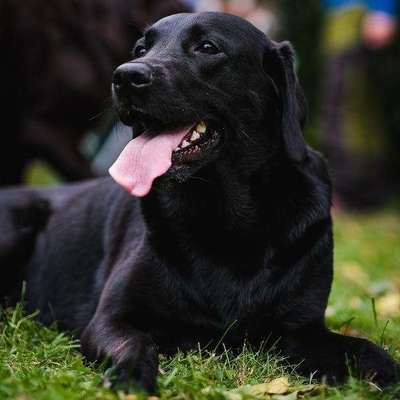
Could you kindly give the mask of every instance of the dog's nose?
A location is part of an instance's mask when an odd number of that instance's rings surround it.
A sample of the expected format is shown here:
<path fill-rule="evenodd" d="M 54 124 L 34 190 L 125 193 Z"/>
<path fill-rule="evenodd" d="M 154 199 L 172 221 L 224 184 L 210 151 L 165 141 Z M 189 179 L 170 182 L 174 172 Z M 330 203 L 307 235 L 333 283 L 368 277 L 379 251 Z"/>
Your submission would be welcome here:
<path fill-rule="evenodd" d="M 120 66 L 114 71 L 113 78 L 113 83 L 116 89 L 123 89 L 136 88 L 148 86 L 152 83 L 153 76 L 151 68 L 147 65 L 143 63 L 125 63 Z"/>

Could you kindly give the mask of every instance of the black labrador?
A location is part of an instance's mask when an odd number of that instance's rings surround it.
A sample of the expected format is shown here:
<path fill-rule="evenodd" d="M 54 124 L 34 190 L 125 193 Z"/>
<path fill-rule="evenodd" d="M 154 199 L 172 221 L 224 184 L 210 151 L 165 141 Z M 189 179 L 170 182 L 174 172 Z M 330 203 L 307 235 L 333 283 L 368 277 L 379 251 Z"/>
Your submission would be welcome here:
<path fill-rule="evenodd" d="M 332 382 L 343 382 L 352 367 L 359 377 L 373 378 L 378 384 L 387 385 L 398 381 L 398 367 L 387 353 L 367 340 L 343 336 L 329 331 L 325 326 L 324 315 L 332 280 L 332 258 L 331 187 L 324 159 L 304 143 L 302 131 L 306 110 L 305 101 L 294 70 L 292 47 L 287 43 L 275 43 L 247 22 L 237 17 L 219 13 L 171 15 L 150 27 L 136 44 L 132 60 L 115 70 L 112 89 L 116 107 L 123 122 L 129 125 L 137 122 L 142 133 L 128 144 L 110 171 L 116 182 L 106 178 L 75 185 L 39 190 L 26 188 L 3 190 L 0 197 L 0 258 L 2 267 L 1 294 L 9 303 L 18 300 L 22 281 L 26 281 L 25 303 L 28 311 L 40 310 L 39 320 L 46 324 L 56 321 L 61 329 L 73 332 L 81 339 L 82 351 L 89 359 L 110 359 L 121 381 L 132 380 L 149 390 L 154 388 L 158 367 L 158 354 L 188 349 L 222 339 L 231 349 L 241 346 L 244 340 L 256 345 L 267 339 L 305 374 L 313 373 Z"/>

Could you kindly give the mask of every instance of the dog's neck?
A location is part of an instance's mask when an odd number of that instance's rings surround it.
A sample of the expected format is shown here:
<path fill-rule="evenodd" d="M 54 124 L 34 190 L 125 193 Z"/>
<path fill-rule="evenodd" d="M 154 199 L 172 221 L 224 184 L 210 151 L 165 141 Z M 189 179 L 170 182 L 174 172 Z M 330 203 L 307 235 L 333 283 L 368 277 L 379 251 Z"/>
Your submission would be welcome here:
<path fill-rule="evenodd" d="M 144 202 L 146 211 L 149 207 L 167 222 L 179 223 L 190 226 L 192 231 L 196 227 L 209 225 L 209 229 L 223 229 L 226 233 L 232 229 L 236 231 L 252 229 L 249 227 L 256 222 L 257 207 L 252 193 L 253 185 L 250 179 L 227 172 L 223 168 L 214 165 L 197 173 L 185 181 L 180 183 L 176 182 L 160 189 L 156 188 Z"/>
<path fill-rule="evenodd" d="M 209 254 L 229 258 L 240 263 L 242 258 L 246 257 L 247 261 L 252 257 L 262 257 L 261 250 L 265 250 L 265 240 L 267 233 L 268 225 L 265 221 L 265 206 L 263 202 L 264 194 L 268 178 L 265 172 L 259 170 L 251 176 L 244 176 L 234 173 L 219 163 L 202 171 L 183 183 L 177 183 L 166 190 L 155 190 L 142 201 L 143 212 L 152 233 L 158 242 L 169 243 L 166 247 L 175 251 L 186 244 L 209 250 Z"/>

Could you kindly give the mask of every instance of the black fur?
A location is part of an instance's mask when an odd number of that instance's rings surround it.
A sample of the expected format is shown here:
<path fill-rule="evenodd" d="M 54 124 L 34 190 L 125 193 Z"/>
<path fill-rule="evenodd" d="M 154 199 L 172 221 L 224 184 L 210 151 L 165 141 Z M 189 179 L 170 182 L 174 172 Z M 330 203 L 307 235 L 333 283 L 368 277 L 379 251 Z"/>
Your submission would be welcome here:
<path fill-rule="evenodd" d="M 360 377 L 371 377 L 382 386 L 398 381 L 395 363 L 383 350 L 365 340 L 338 335 L 326 330 L 324 316 L 332 280 L 332 228 L 330 212 L 331 187 L 325 164 L 320 155 L 305 145 L 301 130 L 305 117 L 305 102 L 293 68 L 293 54 L 289 43 L 276 44 L 241 18 L 215 13 L 181 14 L 163 19 L 153 26 L 139 42 L 147 52 L 134 61 L 146 64 L 152 70 L 153 82 L 145 87 L 113 91 L 116 107 L 125 123 L 139 122 L 143 128 L 160 130 L 206 119 L 215 121 L 221 132 L 221 143 L 198 162 L 174 166 L 158 180 L 149 195 L 140 200 L 129 195 L 108 178 L 52 189 L 10 189 L 0 194 L 0 216 L 1 238 L 11 238 L 0 244 L 2 271 L 2 296 L 12 297 L 19 290 L 15 278 L 7 281 L 8 271 L 17 271 L 18 282 L 27 281 L 26 306 L 29 311 L 40 309 L 39 319 L 46 324 L 56 320 L 61 329 L 74 332 L 81 340 L 83 353 L 91 359 L 110 358 L 122 380 L 134 380 L 147 389 L 154 389 L 157 372 L 158 352 L 170 353 L 219 340 L 228 328 L 224 341 L 230 347 L 240 346 L 245 339 L 256 345 L 267 338 L 294 363 L 300 363 L 300 372 L 326 378 L 331 382 L 342 382 L 348 376 L 348 367 L 353 366 Z M 213 41 L 219 50 L 211 54 L 198 49 L 203 40 Z"/>

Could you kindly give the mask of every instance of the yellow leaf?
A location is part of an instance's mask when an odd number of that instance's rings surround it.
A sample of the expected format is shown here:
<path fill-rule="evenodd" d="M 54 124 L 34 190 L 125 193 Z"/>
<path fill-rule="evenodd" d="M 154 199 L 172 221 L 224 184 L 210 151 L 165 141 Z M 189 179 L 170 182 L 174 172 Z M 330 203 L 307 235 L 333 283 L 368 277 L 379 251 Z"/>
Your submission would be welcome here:
<path fill-rule="evenodd" d="M 287 394 L 279 395 L 273 395 L 272 398 L 274 400 L 297 400 L 299 397 L 299 392 L 297 391 Z"/>
<path fill-rule="evenodd" d="M 362 338 L 366 338 L 366 335 L 359 331 L 360 330 L 355 329 L 349 324 L 344 324 L 340 329 L 340 333 L 345 336 L 348 336 Z"/>
<path fill-rule="evenodd" d="M 127 394 L 129 395 L 125 395 L 124 400 L 137 400 L 137 395 L 131 394 Z"/>
<path fill-rule="evenodd" d="M 287 377 L 282 377 L 274 380 L 270 382 L 251 386 L 249 389 L 250 394 L 257 396 L 261 396 L 267 394 L 284 394 L 288 392 L 289 388 L 289 383 Z"/>
<path fill-rule="evenodd" d="M 224 398 L 228 400 L 241 400 L 243 399 L 243 395 L 237 390 L 239 389 L 229 390 L 225 390 L 211 387 L 207 387 L 203 389 L 202 388 L 201 393 L 207 395 L 214 394 L 218 394 L 222 396 Z"/>

